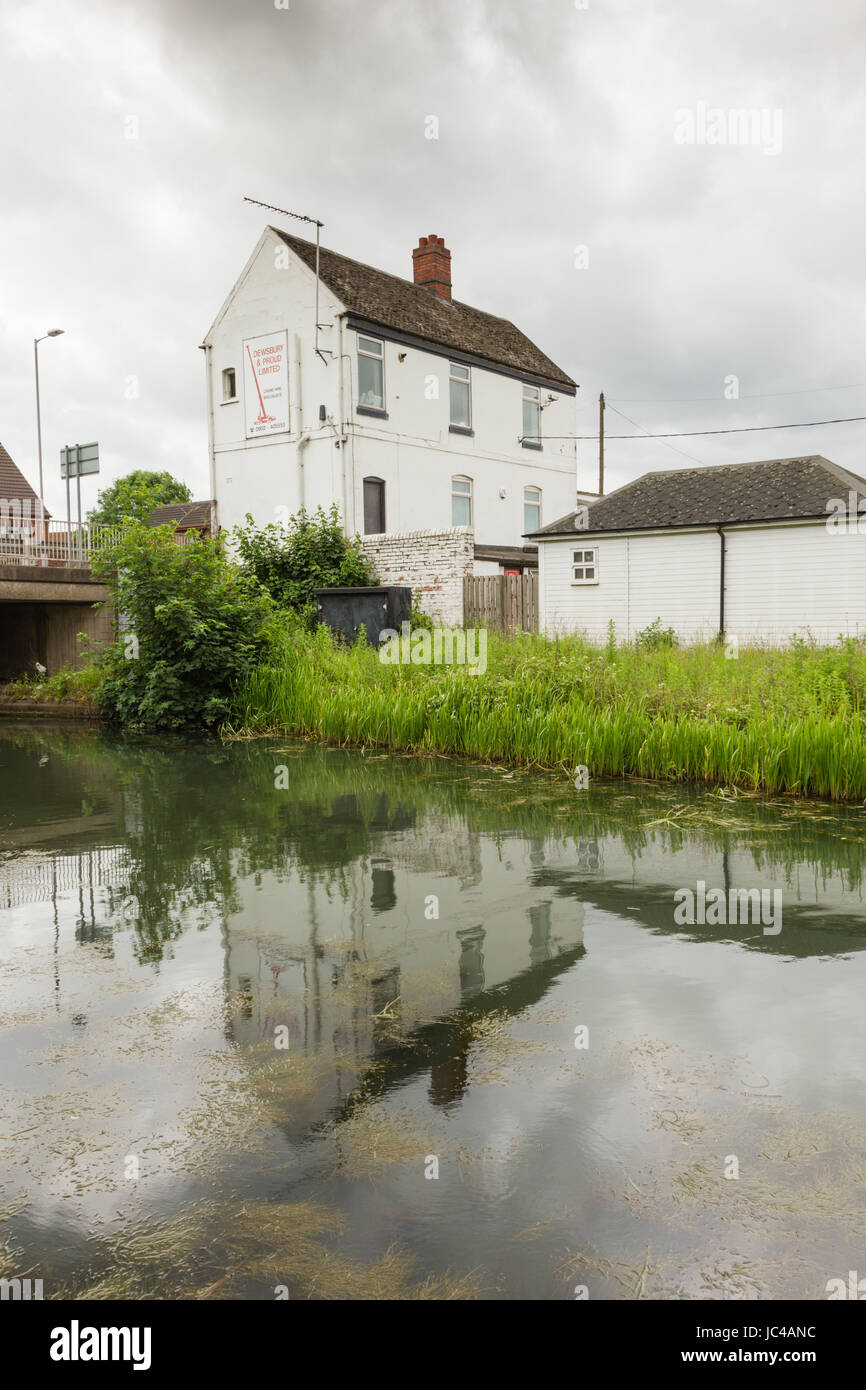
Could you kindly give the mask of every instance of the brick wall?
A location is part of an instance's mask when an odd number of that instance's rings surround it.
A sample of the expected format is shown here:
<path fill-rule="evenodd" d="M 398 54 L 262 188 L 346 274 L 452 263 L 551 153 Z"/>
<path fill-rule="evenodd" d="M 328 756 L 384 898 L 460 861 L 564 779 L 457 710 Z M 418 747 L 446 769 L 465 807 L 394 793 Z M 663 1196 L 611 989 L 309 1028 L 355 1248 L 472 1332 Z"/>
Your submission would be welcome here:
<path fill-rule="evenodd" d="M 365 554 L 375 568 L 378 580 L 382 585 L 407 585 L 412 588 L 414 604 L 436 622 L 448 626 L 461 626 L 463 622 L 463 577 L 473 572 L 474 554 L 474 533 L 471 527 L 458 527 L 445 530 L 423 530 L 361 537 Z"/>

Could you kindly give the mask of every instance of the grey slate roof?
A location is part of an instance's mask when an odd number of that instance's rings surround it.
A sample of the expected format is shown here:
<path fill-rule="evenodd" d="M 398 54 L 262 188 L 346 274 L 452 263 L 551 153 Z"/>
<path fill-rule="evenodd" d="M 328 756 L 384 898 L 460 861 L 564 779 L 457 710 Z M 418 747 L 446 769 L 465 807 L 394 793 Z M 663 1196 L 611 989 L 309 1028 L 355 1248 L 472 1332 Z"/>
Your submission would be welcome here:
<path fill-rule="evenodd" d="M 574 524 L 579 512 L 573 512 L 534 533 L 532 537 L 686 527 L 827 516 L 827 504 L 832 498 L 847 502 L 849 490 L 866 499 L 866 481 L 818 455 L 649 473 L 588 505 L 588 523 L 578 529 Z"/>
<path fill-rule="evenodd" d="M 540 377 L 573 393 L 577 384 L 510 322 L 457 301 L 443 302 L 430 290 L 321 247 L 320 252 L 320 279 L 353 314 L 380 326 L 425 339 L 434 345 L 479 356 L 521 374 Z M 274 227 L 270 228 L 310 269 L 315 270 L 316 244 Z"/>
<path fill-rule="evenodd" d="M 38 514 L 39 500 L 37 493 L 14 462 L 4 446 L 0 443 L 0 502 L 4 501 L 8 502 L 19 501 L 23 503 L 29 500 L 31 504 L 31 516 L 35 518 Z M 44 516 L 49 519 L 50 513 L 46 507 Z"/>
<path fill-rule="evenodd" d="M 148 518 L 148 524 L 154 526 L 172 523 L 178 528 L 210 528 L 213 505 L 211 501 L 199 501 L 164 505 L 155 509 Z"/>

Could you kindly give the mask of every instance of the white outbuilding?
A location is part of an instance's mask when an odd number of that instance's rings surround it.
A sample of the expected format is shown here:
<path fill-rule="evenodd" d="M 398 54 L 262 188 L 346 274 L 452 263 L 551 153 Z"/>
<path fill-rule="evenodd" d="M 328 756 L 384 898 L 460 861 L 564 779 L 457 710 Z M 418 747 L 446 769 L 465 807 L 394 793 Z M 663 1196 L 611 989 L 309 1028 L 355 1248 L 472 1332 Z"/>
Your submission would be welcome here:
<path fill-rule="evenodd" d="M 823 643 L 866 634 L 866 481 L 820 455 L 650 473 L 526 537 L 539 546 L 539 628 L 550 636 L 581 632 L 594 641 L 605 641 L 612 625 L 618 640 L 631 640 L 657 620 L 685 643 L 723 635 L 729 642 L 781 644 L 798 635 Z"/>

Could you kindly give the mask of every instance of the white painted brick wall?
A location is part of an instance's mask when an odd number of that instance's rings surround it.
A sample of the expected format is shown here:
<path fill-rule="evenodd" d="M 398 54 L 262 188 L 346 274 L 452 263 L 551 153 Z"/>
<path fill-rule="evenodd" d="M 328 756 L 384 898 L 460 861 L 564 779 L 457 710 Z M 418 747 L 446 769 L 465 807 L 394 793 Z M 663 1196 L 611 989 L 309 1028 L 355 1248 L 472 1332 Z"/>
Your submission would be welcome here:
<path fill-rule="evenodd" d="M 473 573 L 474 553 L 474 533 L 472 527 L 456 527 L 443 530 L 419 530 L 361 537 L 363 551 L 375 568 L 379 583 L 386 585 L 404 585 L 413 588 L 413 603 L 436 622 L 449 626 L 461 626 L 463 622 L 463 577 Z"/>

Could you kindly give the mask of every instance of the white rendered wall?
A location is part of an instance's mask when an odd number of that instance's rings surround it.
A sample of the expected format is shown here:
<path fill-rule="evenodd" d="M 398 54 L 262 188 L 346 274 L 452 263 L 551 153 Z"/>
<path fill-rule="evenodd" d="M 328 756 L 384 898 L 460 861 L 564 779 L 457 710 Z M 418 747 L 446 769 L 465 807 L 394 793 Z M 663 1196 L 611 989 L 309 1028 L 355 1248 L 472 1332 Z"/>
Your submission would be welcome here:
<path fill-rule="evenodd" d="M 337 503 L 349 532 L 363 532 L 363 479 L 381 477 L 386 485 L 386 531 L 451 528 L 451 479 L 455 474 L 472 479 L 474 538 L 481 544 L 522 545 L 524 528 L 523 488 L 530 485 L 542 489 L 542 525 L 575 509 L 576 444 L 573 438 L 549 439 L 541 451 L 522 448 L 522 381 L 479 367 L 472 367 L 472 437 L 449 432 L 448 357 L 384 339 L 386 419 L 357 414 L 357 334 L 341 322 L 342 305 L 320 285 L 319 342 L 326 360 L 315 355 L 315 275 L 268 230 L 205 341 L 212 402 L 212 484 L 222 528 L 238 525 L 248 511 L 260 526 L 298 511 Z M 244 339 L 280 331 L 288 332 L 290 371 L 290 431 L 246 440 L 244 401 L 222 404 L 222 371 L 233 366 L 242 392 Z M 574 397 L 542 388 L 541 399 L 558 398 L 541 412 L 543 436 L 574 436 Z M 319 423 L 319 406 L 324 406 L 328 422 Z M 341 430 L 340 375 L 343 383 Z M 310 439 L 299 448 L 299 435 Z"/>

